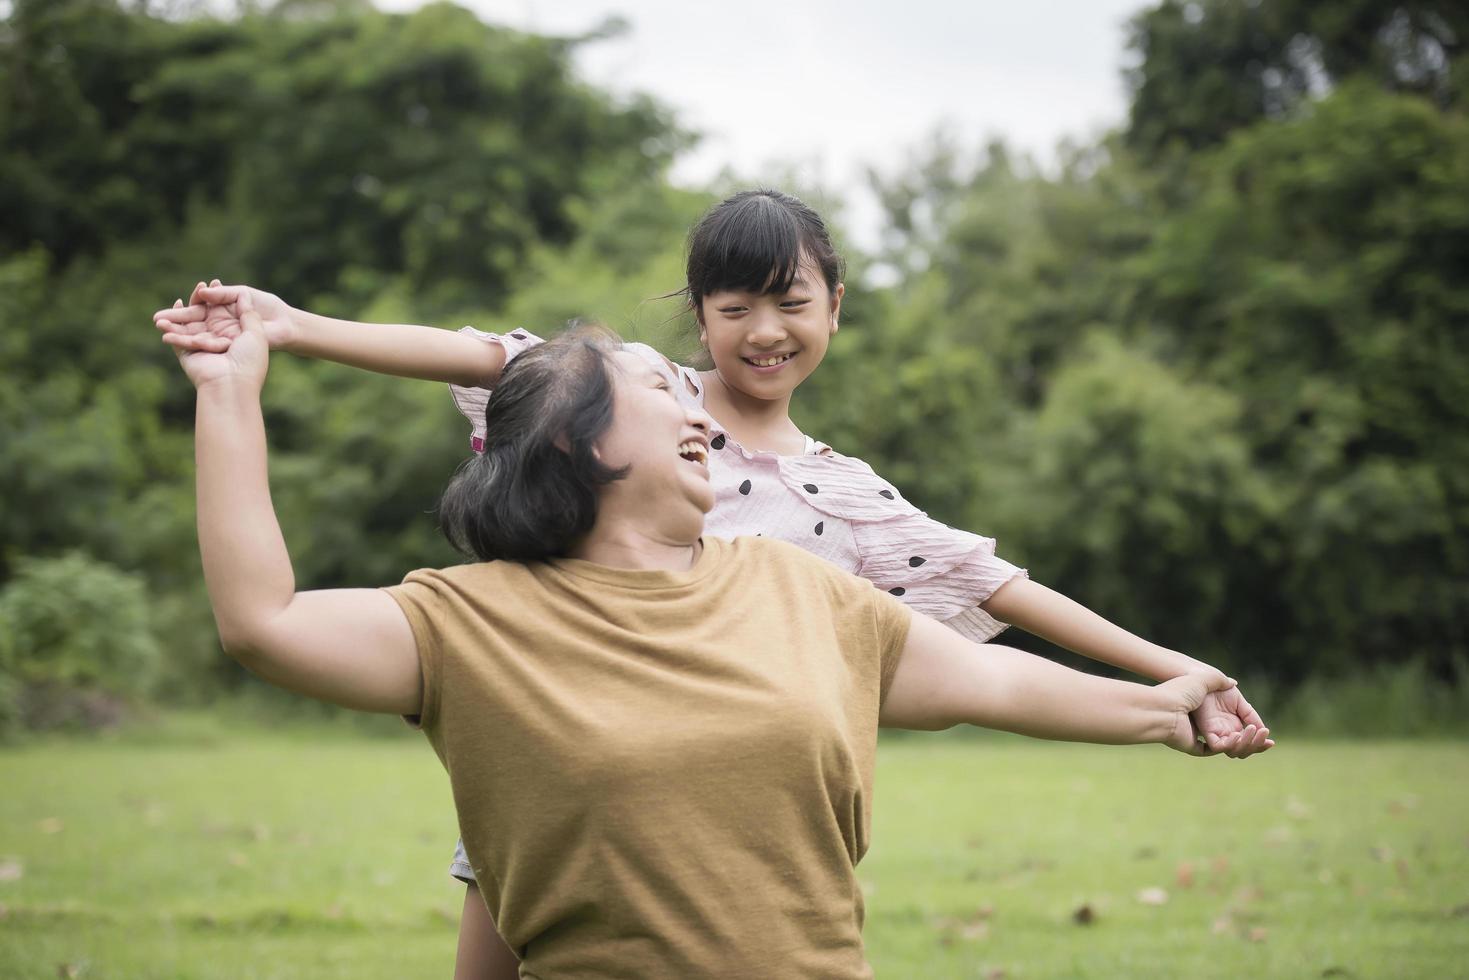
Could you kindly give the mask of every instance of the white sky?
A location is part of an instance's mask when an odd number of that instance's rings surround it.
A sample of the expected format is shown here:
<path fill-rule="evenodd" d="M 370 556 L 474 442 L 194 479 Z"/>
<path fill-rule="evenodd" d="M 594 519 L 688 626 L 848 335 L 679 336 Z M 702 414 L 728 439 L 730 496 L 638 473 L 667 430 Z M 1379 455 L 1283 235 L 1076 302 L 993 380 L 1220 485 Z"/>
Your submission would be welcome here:
<path fill-rule="evenodd" d="M 781 182 L 792 173 L 803 186 L 820 186 L 844 201 L 846 227 L 863 246 L 876 243 L 876 210 L 865 190 L 864 167 L 894 170 L 939 127 L 965 147 L 977 147 L 994 135 L 1046 163 L 1061 137 L 1087 139 L 1122 120 L 1126 109 L 1120 71 L 1125 58 L 1123 24 L 1148 0 L 847 0 L 736 0 L 717 4 L 681 0 L 456 0 L 488 21 L 545 33 L 571 35 L 586 32 L 614 14 L 631 22 L 628 34 L 583 47 L 578 66 L 587 79 L 618 92 L 646 91 L 674 110 L 682 125 L 705 134 L 702 143 L 676 165 L 673 176 L 680 182 L 705 182 L 728 168 L 744 183 Z M 382 9 L 405 10 L 421 6 L 420 0 L 377 0 Z"/>

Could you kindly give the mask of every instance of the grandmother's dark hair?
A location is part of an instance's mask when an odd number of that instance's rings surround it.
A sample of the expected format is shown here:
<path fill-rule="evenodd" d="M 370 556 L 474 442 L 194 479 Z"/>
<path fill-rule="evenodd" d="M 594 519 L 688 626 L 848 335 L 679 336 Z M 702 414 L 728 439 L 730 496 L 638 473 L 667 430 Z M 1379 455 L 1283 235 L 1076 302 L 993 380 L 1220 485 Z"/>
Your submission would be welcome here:
<path fill-rule="evenodd" d="M 482 561 L 498 560 L 533 561 L 565 556 L 576 541 L 590 531 L 597 517 L 598 489 L 626 475 L 627 469 L 611 469 L 595 457 L 594 444 L 608 428 L 613 418 L 613 388 L 609 360 L 619 341 L 608 330 L 580 327 L 522 353 L 510 361 L 487 403 L 483 452 L 462 465 L 442 495 L 439 511 L 441 529 L 459 551 Z"/>
<path fill-rule="evenodd" d="M 808 256 L 817 265 L 829 292 L 834 294 L 844 275 L 844 263 L 833 246 L 826 225 L 817 212 L 796 197 L 770 188 L 739 192 L 711 208 L 692 229 L 689 235 L 685 293 L 689 308 L 702 320 L 702 300 L 711 293 L 730 289 L 769 295 L 788 291 L 797 274 L 803 257 Z"/>

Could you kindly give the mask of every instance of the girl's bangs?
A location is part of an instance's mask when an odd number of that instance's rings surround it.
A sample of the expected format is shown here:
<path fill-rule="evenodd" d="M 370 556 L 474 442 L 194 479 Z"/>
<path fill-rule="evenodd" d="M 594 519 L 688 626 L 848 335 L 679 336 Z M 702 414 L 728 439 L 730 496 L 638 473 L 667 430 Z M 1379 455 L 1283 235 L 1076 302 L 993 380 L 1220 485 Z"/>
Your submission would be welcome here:
<path fill-rule="evenodd" d="M 705 229 L 704 241 L 695 243 L 694 267 L 689 284 L 691 293 L 698 296 L 728 290 L 767 295 L 788 292 L 798 274 L 805 245 L 799 223 L 783 208 L 767 198 L 753 196 L 732 209 L 713 227 Z"/>

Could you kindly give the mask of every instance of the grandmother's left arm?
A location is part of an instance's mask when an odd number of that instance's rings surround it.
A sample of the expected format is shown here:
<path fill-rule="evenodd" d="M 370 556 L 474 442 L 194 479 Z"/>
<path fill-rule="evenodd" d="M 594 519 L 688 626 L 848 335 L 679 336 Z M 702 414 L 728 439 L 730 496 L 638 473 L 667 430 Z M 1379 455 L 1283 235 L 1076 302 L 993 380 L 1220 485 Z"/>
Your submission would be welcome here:
<path fill-rule="evenodd" d="M 1229 690 L 1236 683 L 1217 670 L 1201 668 L 1152 686 L 1088 675 L 1014 649 L 991 644 L 980 647 L 924 616 L 914 614 L 905 644 L 881 710 L 880 721 L 883 726 L 921 730 L 940 730 L 966 723 L 1045 739 L 1113 744 L 1161 743 L 1188 754 L 1203 754 L 1189 717 L 1209 693 Z M 1263 747 L 1264 730 L 1247 724 L 1242 739 L 1256 751 Z"/>

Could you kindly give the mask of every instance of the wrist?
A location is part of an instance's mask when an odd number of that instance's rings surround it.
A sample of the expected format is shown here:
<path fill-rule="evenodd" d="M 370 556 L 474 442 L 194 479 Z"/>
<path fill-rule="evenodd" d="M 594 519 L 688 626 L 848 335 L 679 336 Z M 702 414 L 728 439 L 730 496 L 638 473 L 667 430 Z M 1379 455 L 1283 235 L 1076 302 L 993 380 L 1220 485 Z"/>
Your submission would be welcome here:
<path fill-rule="evenodd" d="M 288 327 L 277 348 L 293 354 L 301 354 L 303 345 L 313 331 L 316 315 L 289 305 L 286 319 Z"/>
<path fill-rule="evenodd" d="M 264 378 L 250 378 L 238 375 L 231 375 L 206 380 L 196 386 L 196 395 L 199 401 L 225 405 L 258 403 L 263 387 Z"/>

